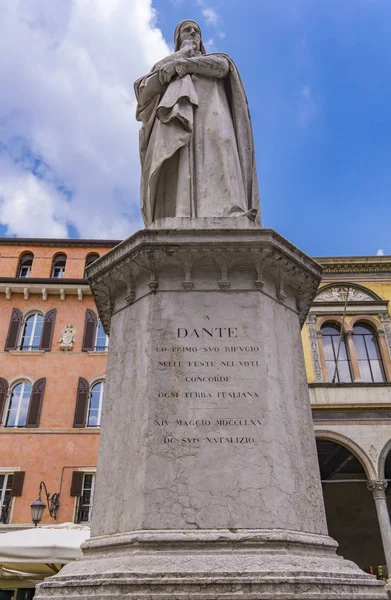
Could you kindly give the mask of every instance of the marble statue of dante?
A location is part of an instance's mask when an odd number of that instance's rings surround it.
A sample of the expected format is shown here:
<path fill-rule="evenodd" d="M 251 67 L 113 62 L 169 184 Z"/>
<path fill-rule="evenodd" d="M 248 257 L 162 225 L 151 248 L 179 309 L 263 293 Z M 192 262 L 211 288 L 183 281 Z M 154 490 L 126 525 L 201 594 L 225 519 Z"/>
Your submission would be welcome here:
<path fill-rule="evenodd" d="M 135 91 L 138 103 L 136 117 L 142 124 L 140 135 L 140 154 L 142 167 L 141 190 L 141 207 L 145 225 L 149 225 L 160 217 L 246 217 L 260 224 L 260 207 L 255 162 L 253 136 L 247 101 L 242 81 L 234 63 L 227 55 L 220 53 L 206 53 L 198 24 L 190 19 L 177 24 L 174 37 L 175 45 L 174 53 L 157 63 L 150 72 L 135 82 Z"/>

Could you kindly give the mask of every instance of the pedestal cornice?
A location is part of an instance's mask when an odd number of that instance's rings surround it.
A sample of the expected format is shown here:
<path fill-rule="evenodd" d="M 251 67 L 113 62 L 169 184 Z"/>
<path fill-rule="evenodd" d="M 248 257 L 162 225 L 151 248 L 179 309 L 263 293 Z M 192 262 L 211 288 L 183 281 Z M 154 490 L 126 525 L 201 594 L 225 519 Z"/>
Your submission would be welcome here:
<path fill-rule="evenodd" d="M 271 229 L 217 229 L 157 230 L 145 229 L 137 232 L 125 240 L 88 268 L 88 276 L 102 323 L 108 333 L 113 312 L 127 304 L 131 304 L 147 294 L 159 291 L 165 269 L 171 264 L 183 272 L 178 290 L 184 291 L 197 291 L 197 282 L 193 276 L 198 264 L 206 264 L 216 270 L 215 289 L 225 293 L 239 289 L 231 276 L 233 270 L 238 268 L 246 272 L 246 291 L 262 291 L 267 275 L 274 283 L 273 295 L 278 302 L 286 304 L 289 289 L 302 325 L 320 282 L 322 267 Z"/>

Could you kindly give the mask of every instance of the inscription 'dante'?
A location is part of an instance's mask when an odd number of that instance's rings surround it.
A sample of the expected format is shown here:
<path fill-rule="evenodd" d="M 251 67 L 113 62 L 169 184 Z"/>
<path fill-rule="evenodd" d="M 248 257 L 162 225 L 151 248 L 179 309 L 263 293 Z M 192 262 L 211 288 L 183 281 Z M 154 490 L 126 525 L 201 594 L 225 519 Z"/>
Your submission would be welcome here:
<path fill-rule="evenodd" d="M 236 338 L 238 337 L 237 332 L 237 327 L 215 327 L 211 328 L 196 328 L 189 330 L 185 328 L 177 328 L 177 338 L 197 338 L 208 339 L 213 338 L 217 339 Z"/>

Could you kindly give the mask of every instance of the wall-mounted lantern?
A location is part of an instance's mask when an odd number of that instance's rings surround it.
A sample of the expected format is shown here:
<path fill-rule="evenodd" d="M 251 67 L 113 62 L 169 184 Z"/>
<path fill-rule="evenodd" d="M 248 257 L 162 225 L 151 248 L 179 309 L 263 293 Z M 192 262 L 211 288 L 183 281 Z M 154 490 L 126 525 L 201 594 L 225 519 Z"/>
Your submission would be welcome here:
<path fill-rule="evenodd" d="M 59 502 L 60 495 L 59 493 L 55 493 L 51 495 L 48 492 L 45 483 L 41 480 L 39 490 L 39 495 L 36 501 L 35 500 L 31 505 L 32 521 L 36 527 L 42 519 L 46 506 L 41 497 L 43 488 L 46 495 L 47 504 L 50 516 L 56 520 L 57 513 L 59 509 L 60 505 L 60 500 Z"/>

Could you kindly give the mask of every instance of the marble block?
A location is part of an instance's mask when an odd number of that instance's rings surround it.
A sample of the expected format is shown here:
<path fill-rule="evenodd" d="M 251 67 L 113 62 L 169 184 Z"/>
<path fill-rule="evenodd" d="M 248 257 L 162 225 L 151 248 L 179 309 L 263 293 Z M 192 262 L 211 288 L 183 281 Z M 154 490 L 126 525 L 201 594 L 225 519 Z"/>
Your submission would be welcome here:
<path fill-rule="evenodd" d="M 84 546 L 85 559 L 66 566 L 59 575 L 41 584 L 37 598 L 61 598 L 204 599 L 224 598 L 279 599 L 387 598 L 381 583 L 335 554 L 336 543 L 328 537 L 300 334 L 300 329 L 319 284 L 321 267 L 270 229 L 175 229 L 146 229 L 130 237 L 90 267 L 89 277 L 101 320 L 111 334 L 91 538 Z"/>

